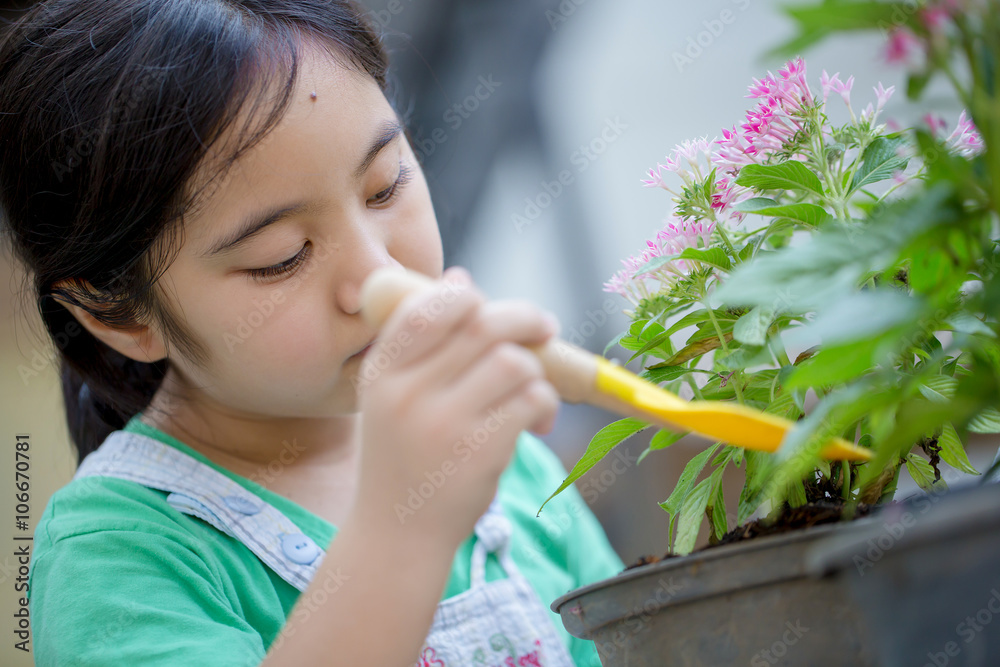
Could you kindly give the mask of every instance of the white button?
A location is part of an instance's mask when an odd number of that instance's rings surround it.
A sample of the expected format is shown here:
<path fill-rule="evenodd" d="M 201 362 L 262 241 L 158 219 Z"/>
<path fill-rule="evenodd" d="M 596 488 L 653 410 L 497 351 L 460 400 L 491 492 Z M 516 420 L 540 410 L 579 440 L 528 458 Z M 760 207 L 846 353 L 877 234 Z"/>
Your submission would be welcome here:
<path fill-rule="evenodd" d="M 313 562 L 320 554 L 320 549 L 311 538 L 301 533 L 295 533 L 291 534 L 284 534 L 281 539 L 281 544 L 284 554 L 293 562 L 307 565 Z"/>
<path fill-rule="evenodd" d="M 248 515 L 252 515 L 260 512 L 261 508 L 258 504 L 244 497 L 236 495 L 230 495 L 223 498 L 224 503 L 232 510 Z"/>

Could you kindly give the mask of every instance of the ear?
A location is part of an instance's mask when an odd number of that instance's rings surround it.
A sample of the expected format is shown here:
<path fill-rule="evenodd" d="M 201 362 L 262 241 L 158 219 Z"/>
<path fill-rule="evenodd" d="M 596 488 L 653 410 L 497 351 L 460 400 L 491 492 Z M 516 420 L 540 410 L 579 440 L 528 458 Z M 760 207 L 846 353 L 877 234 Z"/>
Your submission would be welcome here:
<path fill-rule="evenodd" d="M 161 334 L 150 326 L 142 325 L 127 329 L 112 327 L 98 320 L 87 311 L 75 304 L 68 302 L 57 295 L 52 297 L 70 311 L 73 316 L 96 338 L 121 354 L 136 361 L 147 363 L 153 363 L 166 357 L 166 349 Z M 86 291 L 95 291 L 87 282 L 76 284 L 77 289 L 82 288 Z M 69 287 L 68 282 L 60 282 L 57 287 Z"/>

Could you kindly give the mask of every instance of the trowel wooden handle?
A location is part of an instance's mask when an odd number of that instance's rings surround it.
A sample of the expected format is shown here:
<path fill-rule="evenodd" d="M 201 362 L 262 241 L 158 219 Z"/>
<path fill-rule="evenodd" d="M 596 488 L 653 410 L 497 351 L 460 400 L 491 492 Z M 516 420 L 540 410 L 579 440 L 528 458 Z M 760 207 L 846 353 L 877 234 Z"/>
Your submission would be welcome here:
<path fill-rule="evenodd" d="M 599 392 L 596 386 L 597 356 L 554 336 L 542 345 L 524 346 L 534 352 L 543 365 L 548 380 L 566 402 L 575 403 L 583 402 L 618 411 L 622 408 L 615 399 Z M 403 268 L 387 267 L 373 272 L 363 284 L 360 295 L 362 315 L 368 323 L 380 329 L 392 312 L 405 297 L 412 293 L 440 286 L 440 282 L 422 274 Z"/>

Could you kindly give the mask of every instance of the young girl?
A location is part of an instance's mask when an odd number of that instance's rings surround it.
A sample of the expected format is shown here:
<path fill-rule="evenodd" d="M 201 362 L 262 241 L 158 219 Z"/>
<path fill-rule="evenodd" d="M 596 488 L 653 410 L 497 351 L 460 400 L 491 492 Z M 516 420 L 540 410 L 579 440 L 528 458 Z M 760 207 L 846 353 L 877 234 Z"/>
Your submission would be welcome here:
<path fill-rule="evenodd" d="M 376 34 L 348 0 L 49 0 L 6 30 L 0 42 L 0 202 L 15 253 L 31 272 L 38 307 L 61 356 L 66 413 L 80 462 L 75 478 L 51 498 L 35 532 L 29 600 L 37 665 L 61 665 L 599 665 L 593 644 L 570 637 L 547 604 L 570 589 L 613 575 L 623 568 L 595 519 L 572 488 L 535 513 L 567 472 L 531 431 L 547 433 L 555 417 L 559 399 L 525 345 L 544 342 L 557 331 L 551 317 L 525 301 L 487 301 L 462 268 L 443 270 L 441 242 L 423 174 L 385 92 L 387 60 Z M 359 290 L 372 270 L 401 265 L 440 279 L 433 287 L 408 296 L 378 332 L 360 316 Z"/>

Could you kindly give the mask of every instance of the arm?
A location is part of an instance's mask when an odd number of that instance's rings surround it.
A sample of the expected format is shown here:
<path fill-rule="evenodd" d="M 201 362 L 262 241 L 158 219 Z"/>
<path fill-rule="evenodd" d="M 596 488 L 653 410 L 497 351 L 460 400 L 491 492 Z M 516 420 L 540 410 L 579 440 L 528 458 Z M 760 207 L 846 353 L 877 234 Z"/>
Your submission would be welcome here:
<path fill-rule="evenodd" d="M 433 535 L 417 535 L 399 529 L 399 525 L 378 527 L 376 523 L 357 516 L 344 525 L 333 540 L 310 585 L 303 593 L 261 664 L 265 667 L 318 664 L 345 665 L 412 665 L 430 628 L 435 610 L 446 582 L 457 545 L 441 542 Z"/>

